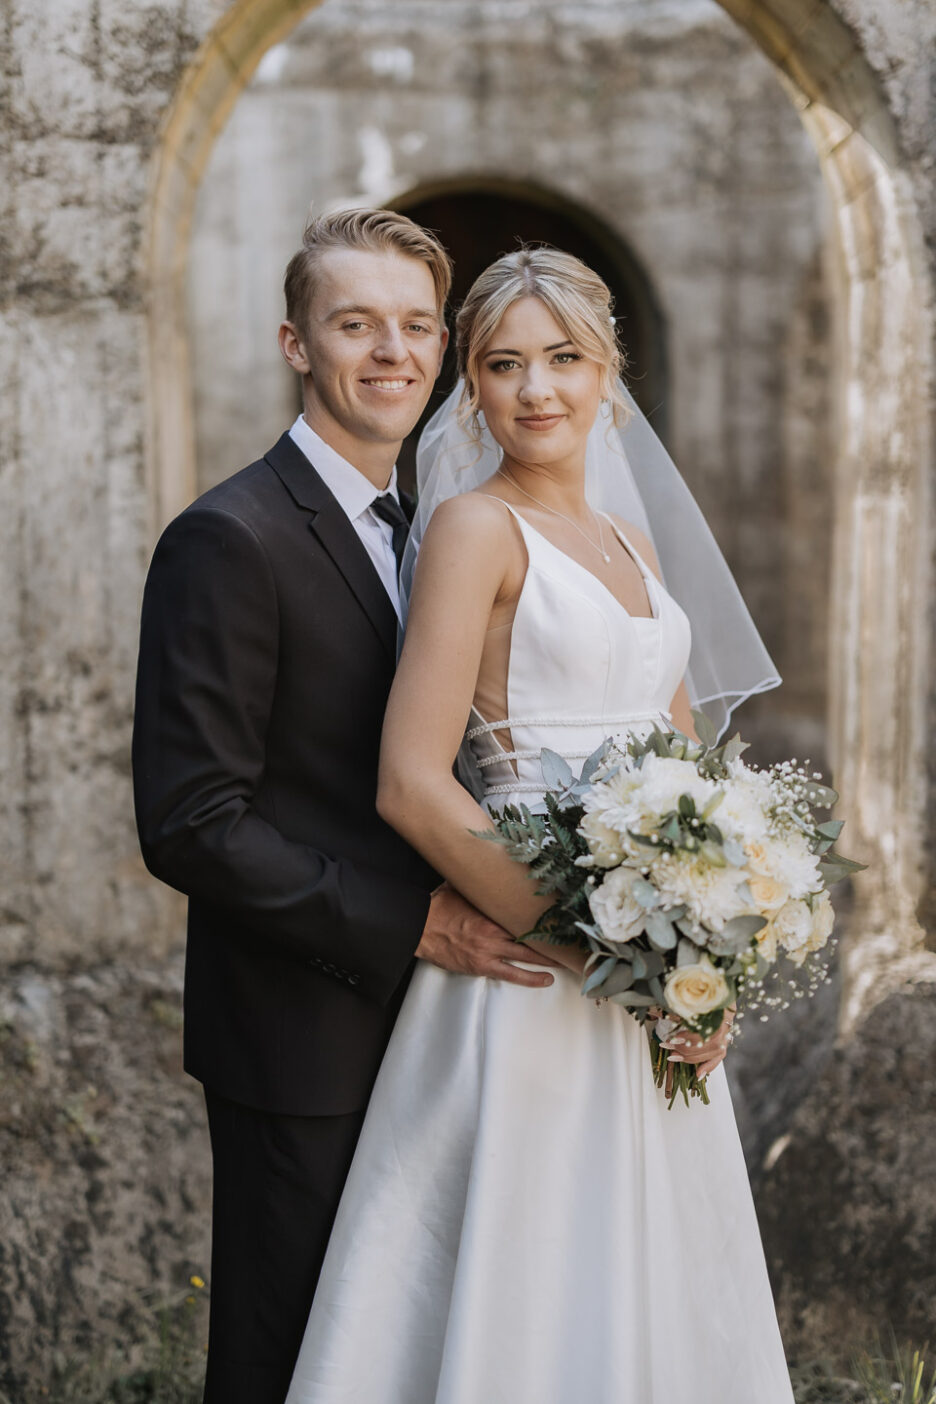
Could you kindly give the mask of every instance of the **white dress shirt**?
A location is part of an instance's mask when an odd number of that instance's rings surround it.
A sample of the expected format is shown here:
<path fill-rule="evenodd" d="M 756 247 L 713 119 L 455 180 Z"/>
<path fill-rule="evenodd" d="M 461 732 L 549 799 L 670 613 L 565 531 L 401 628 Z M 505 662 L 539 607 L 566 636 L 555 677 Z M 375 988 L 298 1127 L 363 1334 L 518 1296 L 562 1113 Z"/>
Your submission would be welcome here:
<path fill-rule="evenodd" d="M 396 611 L 397 617 L 402 618 L 396 560 L 392 546 L 392 526 L 380 518 L 372 509 L 372 504 L 381 493 L 368 478 L 327 444 L 300 415 L 289 430 L 290 436 L 313 466 L 343 509 L 368 553 Z M 399 501 L 396 466 L 394 465 L 386 491 Z"/>

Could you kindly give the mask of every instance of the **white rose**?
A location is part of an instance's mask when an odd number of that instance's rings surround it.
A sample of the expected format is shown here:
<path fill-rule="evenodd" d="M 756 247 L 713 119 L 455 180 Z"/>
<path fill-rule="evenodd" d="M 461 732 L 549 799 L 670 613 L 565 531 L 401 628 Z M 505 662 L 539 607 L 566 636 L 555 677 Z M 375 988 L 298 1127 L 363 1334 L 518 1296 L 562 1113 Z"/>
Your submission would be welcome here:
<path fill-rule="evenodd" d="M 599 810 L 594 810 L 584 816 L 579 831 L 584 835 L 591 854 L 599 866 L 609 868 L 617 866 L 625 857 L 625 850 L 620 833 L 605 822 L 605 815 Z"/>
<path fill-rule="evenodd" d="M 664 998 L 669 1009 L 685 1020 L 690 1021 L 717 1008 L 724 1003 L 730 993 L 724 974 L 714 965 L 708 957 L 703 955 L 698 963 L 679 967 L 672 971 L 664 985 Z"/>
<path fill-rule="evenodd" d="M 616 941 L 627 941 L 637 935 L 645 928 L 646 912 L 633 895 L 633 885 L 640 877 L 640 873 L 631 868 L 620 867 L 609 872 L 602 883 L 589 895 L 589 902 L 593 916 L 606 938 Z"/>
<path fill-rule="evenodd" d="M 797 900 L 789 900 L 772 919 L 778 942 L 796 964 L 802 964 L 808 951 L 808 945 L 812 929 L 812 913 L 805 902 Z"/>

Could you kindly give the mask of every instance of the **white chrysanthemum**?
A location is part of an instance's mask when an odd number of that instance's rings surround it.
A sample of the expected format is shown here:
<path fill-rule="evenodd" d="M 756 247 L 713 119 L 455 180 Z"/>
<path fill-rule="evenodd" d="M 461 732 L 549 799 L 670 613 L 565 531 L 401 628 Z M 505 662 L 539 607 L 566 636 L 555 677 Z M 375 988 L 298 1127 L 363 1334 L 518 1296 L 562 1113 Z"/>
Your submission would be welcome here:
<path fill-rule="evenodd" d="M 765 794 L 761 786 L 749 782 L 746 777 L 733 776 L 723 786 L 723 798 L 712 818 L 725 836 L 740 842 L 762 841 L 768 834 L 770 821 L 768 808 L 769 794 Z"/>
<path fill-rule="evenodd" d="M 687 904 L 689 918 L 716 931 L 721 930 L 726 922 L 751 910 L 750 902 L 739 890 L 745 882 L 745 871 L 731 866 L 717 867 L 700 855 L 681 852 L 654 868 L 654 881 L 662 893 L 665 906 Z"/>
<path fill-rule="evenodd" d="M 603 882 L 589 895 L 589 903 L 596 922 L 607 939 L 617 941 L 626 941 L 639 934 L 645 928 L 646 912 L 633 895 L 633 885 L 641 876 L 637 870 L 626 867 L 618 867 L 607 874 Z"/>
<path fill-rule="evenodd" d="M 766 859 L 766 872 L 785 888 L 792 899 L 796 900 L 824 889 L 819 869 L 819 857 L 810 851 L 808 840 L 799 830 L 793 830 L 768 838 L 764 844 Z"/>
<path fill-rule="evenodd" d="M 597 861 L 607 866 L 592 845 L 594 838 L 601 846 L 601 852 L 610 854 L 615 845 L 609 831 L 617 834 L 622 855 L 636 855 L 636 846 L 629 837 L 628 830 L 637 827 L 640 811 L 634 797 L 640 786 L 639 774 L 634 770 L 622 767 L 617 773 L 592 785 L 585 793 L 583 801 L 587 822 L 583 822 L 581 828 Z"/>
<path fill-rule="evenodd" d="M 650 752 L 644 759 L 639 772 L 642 782 L 635 797 L 644 815 L 662 815 L 676 809 L 681 796 L 688 795 L 695 801 L 697 809 L 702 810 L 715 793 L 718 787 L 715 783 L 700 776 L 693 762 L 674 758 L 660 757 Z"/>

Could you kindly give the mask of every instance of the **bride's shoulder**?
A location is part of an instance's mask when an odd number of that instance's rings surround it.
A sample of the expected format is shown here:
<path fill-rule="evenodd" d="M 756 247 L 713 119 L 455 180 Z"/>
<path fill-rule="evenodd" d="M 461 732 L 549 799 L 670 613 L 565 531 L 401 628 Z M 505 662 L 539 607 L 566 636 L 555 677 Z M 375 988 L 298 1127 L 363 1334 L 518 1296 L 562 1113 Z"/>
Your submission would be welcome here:
<path fill-rule="evenodd" d="M 443 537 L 473 545 L 480 544 L 499 545 L 511 535 L 511 519 L 502 502 L 490 494 L 472 490 L 445 500 L 434 510 L 426 530 L 426 541 L 431 536 L 437 541 Z"/>

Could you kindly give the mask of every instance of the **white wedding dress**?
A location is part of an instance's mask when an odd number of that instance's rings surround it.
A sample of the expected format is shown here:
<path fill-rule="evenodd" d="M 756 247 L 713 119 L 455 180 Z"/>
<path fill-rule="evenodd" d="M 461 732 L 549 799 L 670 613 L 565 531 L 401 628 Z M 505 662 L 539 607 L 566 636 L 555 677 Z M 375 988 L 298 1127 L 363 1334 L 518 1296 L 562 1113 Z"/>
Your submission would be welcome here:
<path fill-rule="evenodd" d="M 708 1077 L 712 1105 L 668 1106 L 652 1079 L 646 1033 L 623 1008 L 582 998 L 577 978 L 563 970 L 546 990 L 456 975 L 419 962 L 371 1098 L 286 1404 L 685 1404 L 793 1404 L 744 1161 L 723 1068 Z M 690 631 L 684 614 L 631 549 L 646 582 L 653 618 L 632 617 L 596 578 L 516 515 L 530 559 L 510 638 L 507 692 L 512 757 L 492 737 L 508 727 L 477 720 L 469 734 L 493 803 L 534 800 L 543 786 L 538 756 L 545 745 L 577 764 L 609 735 L 645 728 L 668 707 L 685 669 Z"/>

